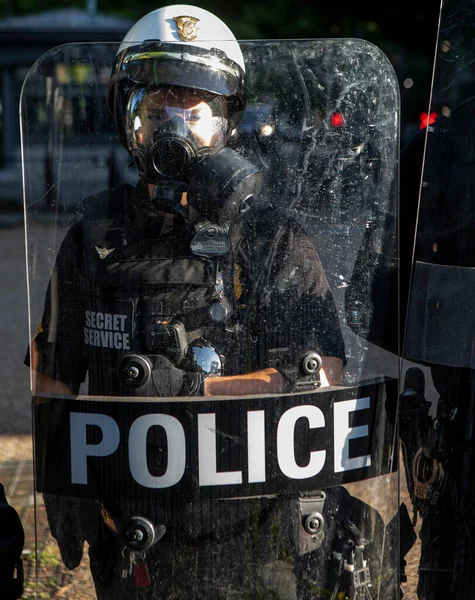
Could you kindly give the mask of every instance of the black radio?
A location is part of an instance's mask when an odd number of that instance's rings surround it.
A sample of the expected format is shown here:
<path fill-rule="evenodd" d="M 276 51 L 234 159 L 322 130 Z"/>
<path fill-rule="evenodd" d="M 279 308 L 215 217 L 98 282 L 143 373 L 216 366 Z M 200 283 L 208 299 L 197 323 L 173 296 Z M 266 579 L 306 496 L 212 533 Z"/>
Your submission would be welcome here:
<path fill-rule="evenodd" d="M 172 363 L 177 364 L 184 358 L 187 347 L 187 339 L 185 327 L 181 321 L 172 319 L 171 321 L 162 320 L 158 320 L 154 323 L 146 327 L 145 336 L 145 340 L 147 351 L 152 354 L 160 354 L 166 356 Z"/>

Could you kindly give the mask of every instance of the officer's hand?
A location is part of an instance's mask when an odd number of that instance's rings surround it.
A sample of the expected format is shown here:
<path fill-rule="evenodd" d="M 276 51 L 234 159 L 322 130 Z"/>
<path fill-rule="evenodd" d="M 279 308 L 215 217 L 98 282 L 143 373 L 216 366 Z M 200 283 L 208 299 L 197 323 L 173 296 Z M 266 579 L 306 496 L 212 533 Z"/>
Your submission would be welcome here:
<path fill-rule="evenodd" d="M 260 394 L 268 394 L 285 393 L 289 388 L 287 381 L 276 369 L 270 368 L 244 375 L 215 377 L 208 377 L 204 382 L 204 396 L 242 396 Z"/>

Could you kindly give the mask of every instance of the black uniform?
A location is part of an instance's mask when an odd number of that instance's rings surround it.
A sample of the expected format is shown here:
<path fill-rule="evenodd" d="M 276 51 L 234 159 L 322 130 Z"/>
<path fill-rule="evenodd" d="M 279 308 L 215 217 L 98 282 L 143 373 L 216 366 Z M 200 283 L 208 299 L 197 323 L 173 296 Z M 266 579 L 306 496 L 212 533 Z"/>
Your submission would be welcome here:
<path fill-rule="evenodd" d="M 193 222 L 189 223 L 179 216 L 156 217 L 137 208 L 143 190 L 141 184 L 136 190 L 129 186 L 122 186 L 112 194 L 104 194 L 87 200 L 87 215 L 68 232 L 60 250 L 47 293 L 44 313 L 36 342 L 39 352 L 39 372 L 71 385 L 82 383 L 89 371 L 89 394 L 131 395 L 131 389 L 121 389 L 115 373 L 121 356 L 133 352 L 157 355 L 152 338 L 155 321 L 178 319 L 183 323 L 188 343 L 201 336 L 214 344 L 225 358 L 224 375 L 241 374 L 275 366 L 292 384 L 297 380 L 299 359 L 309 350 L 344 359 L 344 347 L 333 298 L 315 248 L 298 223 L 270 208 L 253 215 L 234 237 L 229 257 L 218 259 L 195 256 L 189 248 L 194 234 Z M 232 315 L 224 324 L 213 322 L 207 311 L 218 295 L 225 296 Z M 145 395 L 167 395 L 162 391 L 151 386 Z"/>
<path fill-rule="evenodd" d="M 42 322 L 36 340 L 39 356 L 38 371 L 73 386 L 88 378 L 89 394 L 123 396 L 171 396 L 185 393 L 186 366 L 167 350 L 157 351 L 156 324 L 179 322 L 184 326 L 187 344 L 200 337 L 215 345 L 224 359 L 224 375 L 244 374 L 274 366 L 283 374 L 291 387 L 302 376 L 300 361 L 310 351 L 344 360 L 344 346 L 333 298 L 315 247 L 297 222 L 271 208 L 261 209 L 230 232 L 231 251 L 220 259 L 198 256 L 191 251 L 197 220 L 174 216 L 154 216 L 143 209 L 142 200 L 147 189 L 140 183 L 136 189 L 127 186 L 87 199 L 85 217 L 69 230 L 60 250 L 50 282 Z M 314 598 L 314 589 L 327 589 L 331 566 L 327 563 L 328 547 L 298 559 L 293 539 L 295 522 L 288 499 L 264 498 L 186 503 L 160 511 L 168 532 L 147 555 L 152 585 L 140 591 L 132 578 L 121 579 L 122 549 L 92 501 L 45 497 L 53 535 L 58 539 L 66 565 L 72 569 L 81 561 L 83 540 L 89 541 L 91 566 L 99 598 L 280 598 L 285 591 L 285 598 Z M 149 383 L 136 391 L 126 387 L 117 379 L 117 366 L 122 357 L 131 353 L 153 356 L 154 369 Z M 363 508 L 356 509 L 344 488 L 328 494 L 327 509 L 359 522 Z M 220 297 L 232 313 L 225 323 L 212 321 L 208 309 Z M 335 522 L 326 534 L 328 543 L 337 538 Z M 119 502 L 120 510 L 133 511 Z"/>

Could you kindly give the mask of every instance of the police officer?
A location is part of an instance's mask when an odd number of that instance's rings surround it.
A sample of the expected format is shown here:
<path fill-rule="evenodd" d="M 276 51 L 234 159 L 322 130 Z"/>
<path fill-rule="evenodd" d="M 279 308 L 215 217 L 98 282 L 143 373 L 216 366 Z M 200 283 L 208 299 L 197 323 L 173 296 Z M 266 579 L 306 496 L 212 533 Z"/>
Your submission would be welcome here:
<path fill-rule="evenodd" d="M 213 15 L 196 7 L 174 6 L 151 12 L 132 27 L 119 49 L 110 82 L 109 104 L 119 135 L 141 174 L 136 190 L 126 185 L 85 200 L 86 217 L 67 234 L 53 274 L 61 284 L 55 291 L 60 308 L 55 307 L 55 344 L 51 344 L 49 332 L 52 314 L 50 286 L 41 327 L 31 347 L 38 389 L 76 393 L 87 372 L 90 378 L 89 393 L 105 393 L 116 377 L 107 372 L 100 382 L 93 377 L 99 362 L 110 362 L 115 372 L 118 358 L 133 348 L 150 349 L 151 337 L 157 342 L 174 331 L 181 332 L 179 324 L 156 332 L 143 313 L 172 317 L 181 311 L 163 306 L 162 300 L 131 314 L 108 303 L 108 299 L 134 301 L 146 285 L 168 275 L 157 274 L 138 257 L 147 243 L 159 237 L 177 239 L 179 228 L 194 262 L 181 265 L 187 272 L 204 262 L 209 267 L 183 286 L 198 285 L 210 288 L 204 301 L 188 298 L 191 294 L 186 289 L 179 300 L 193 316 L 185 327 L 188 344 L 193 330 L 210 335 L 210 328 L 215 327 L 215 335 L 243 329 L 228 319 L 243 320 L 236 305 L 253 304 L 264 286 L 280 277 L 289 297 L 298 314 L 279 315 L 279 304 L 259 306 L 261 329 L 289 327 L 305 341 L 288 338 L 288 343 L 321 353 L 323 364 L 320 376 L 324 382 L 340 382 L 344 351 L 333 300 L 317 253 L 297 223 L 273 224 L 283 217 L 270 209 L 259 169 L 226 146 L 244 111 L 244 61 L 238 44 L 229 29 Z M 242 365 L 227 366 L 222 377 L 204 381 L 205 394 L 276 392 L 293 388 L 299 368 L 275 368 L 261 347 L 254 371 L 243 375 Z M 243 264 L 251 260 L 244 248 L 253 244 L 274 256 L 264 273 L 260 265 L 252 271 Z M 127 262 L 137 258 L 135 278 L 113 268 L 120 251 Z M 203 302 L 207 312 L 205 332 L 189 305 Z M 321 318 L 308 323 L 307 301 Z M 220 252 L 234 258 L 216 270 Z M 183 249 L 167 248 L 177 267 L 176 253 Z M 58 351 L 62 346 L 79 350 L 65 355 Z M 266 245 L 265 233 L 279 243 Z M 100 280 L 89 278 L 101 266 Z M 85 306 L 78 307 L 78 301 L 87 297 Z M 289 364 L 296 365 L 300 357 L 290 359 Z M 259 270 L 260 282 L 251 280 Z M 137 342 L 139 328 L 143 339 Z"/>
<path fill-rule="evenodd" d="M 245 66 L 240 47 L 224 23 L 204 9 L 179 4 L 155 10 L 134 24 L 119 48 L 110 81 L 108 102 L 118 133 L 139 172 L 137 188 L 125 184 L 85 199 L 85 216 L 69 230 L 59 252 L 48 289 L 43 317 L 31 347 L 31 364 L 36 373 L 35 392 L 77 394 L 87 374 L 89 394 L 113 396 L 163 396 L 272 394 L 341 382 L 344 348 L 334 301 L 317 252 L 300 225 L 272 207 L 260 169 L 228 144 L 245 109 Z M 165 509 L 154 507 L 167 528 L 162 538 L 147 553 L 147 567 L 135 557 L 134 578 L 124 572 L 124 549 L 108 524 L 108 508 L 85 500 L 46 498 L 52 531 L 59 542 L 65 564 L 72 569 L 81 561 L 83 541 L 87 541 L 98 598 L 314 598 L 314 589 L 335 589 L 336 576 L 327 563 L 328 547 L 298 560 L 289 545 L 295 522 L 286 503 L 275 498 L 198 502 L 173 508 L 173 520 Z M 355 520 L 357 512 L 343 489 L 327 496 L 329 511 L 345 513 L 347 522 Z M 344 545 L 343 524 L 336 519 L 326 540 L 337 539 L 340 555 Z"/>
<path fill-rule="evenodd" d="M 401 406 L 401 438 L 406 447 L 408 487 L 412 497 L 414 514 L 422 519 L 418 590 L 420 600 L 459 597 L 470 598 L 475 595 L 474 552 L 473 419 L 473 341 L 471 335 L 471 281 L 475 243 L 472 223 L 474 213 L 473 172 L 469 166 L 472 161 L 475 105 L 472 87 L 465 100 L 452 110 L 450 116 L 440 116 L 434 124 L 414 137 L 403 150 L 401 158 L 401 197 L 406 215 L 415 217 L 404 224 L 409 234 L 415 233 L 414 255 L 415 267 L 408 307 L 408 324 L 406 332 L 406 355 L 408 359 L 430 367 L 433 389 L 428 384 L 426 392 L 424 373 L 415 366 L 410 371 L 411 389 Z M 421 172 L 423 176 L 422 192 L 418 203 Z M 407 263 L 406 274 L 408 280 L 410 269 Z M 428 414 L 433 401 L 435 410 Z"/>

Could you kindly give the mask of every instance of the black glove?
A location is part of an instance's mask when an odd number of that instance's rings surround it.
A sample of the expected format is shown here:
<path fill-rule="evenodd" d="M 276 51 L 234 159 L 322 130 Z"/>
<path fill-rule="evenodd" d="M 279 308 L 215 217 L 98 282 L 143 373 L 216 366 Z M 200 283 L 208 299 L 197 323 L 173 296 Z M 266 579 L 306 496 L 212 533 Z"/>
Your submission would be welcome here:
<path fill-rule="evenodd" d="M 200 396 L 204 394 L 203 385 L 206 375 L 199 372 L 186 372 L 181 369 L 174 366 L 166 357 L 159 355 L 154 358 L 154 364 L 152 372 L 152 384 L 157 396 L 163 397 L 170 396 Z"/>
<path fill-rule="evenodd" d="M 184 396 L 204 396 L 204 382 L 207 376 L 200 372 L 189 372 L 184 375 L 183 384 L 179 395 Z"/>
<path fill-rule="evenodd" d="M 186 375 L 184 371 L 174 366 L 172 362 L 162 355 L 154 355 L 152 361 L 153 365 L 151 377 L 152 382 L 152 386 L 156 395 L 162 397 L 172 397 L 182 395 L 181 391 L 183 386 Z"/>
<path fill-rule="evenodd" d="M 174 366 L 166 357 L 160 355 L 155 357 L 152 375 L 153 386 L 157 396 L 165 397 L 166 396 L 199 396 L 203 395 L 203 385 L 206 375 L 199 372 L 186 372 Z"/>
<path fill-rule="evenodd" d="M 203 383 L 208 374 L 195 371 L 189 371 L 176 367 L 169 359 L 162 355 L 143 356 L 139 355 L 127 355 L 119 365 L 119 378 L 124 385 L 132 390 L 137 390 L 137 393 L 149 396 L 167 397 L 203 395 Z"/>

